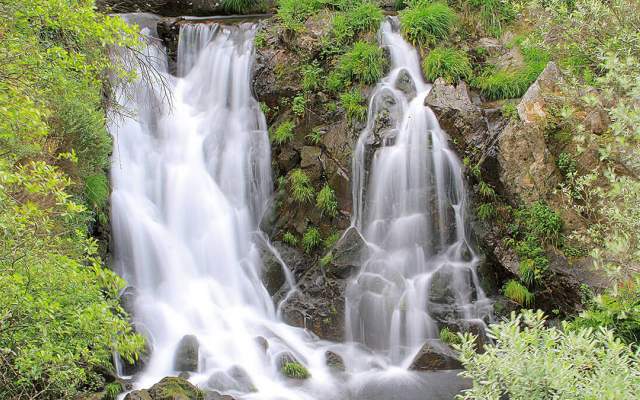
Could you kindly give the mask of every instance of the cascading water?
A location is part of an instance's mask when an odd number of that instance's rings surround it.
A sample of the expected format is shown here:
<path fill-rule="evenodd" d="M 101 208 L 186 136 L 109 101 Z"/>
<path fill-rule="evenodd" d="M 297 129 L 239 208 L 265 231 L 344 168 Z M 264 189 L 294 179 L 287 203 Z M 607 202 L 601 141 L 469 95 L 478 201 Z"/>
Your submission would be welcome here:
<path fill-rule="evenodd" d="M 405 364 L 426 339 L 438 337 L 438 321 L 453 324 L 460 320 L 480 324 L 491 308 L 482 291 L 475 271 L 479 258 L 470 245 L 466 223 L 466 195 L 460 163 L 447 144 L 447 139 L 433 112 L 423 104 L 431 86 L 423 80 L 417 51 L 403 39 L 398 31 L 397 20 L 390 18 L 383 23 L 380 33 L 382 45 L 388 49 L 391 57 L 391 72 L 377 85 L 370 99 L 367 124 L 358 141 L 353 160 L 353 190 L 354 206 L 353 225 L 361 231 L 369 247 L 359 274 L 349 283 L 346 296 L 346 326 L 348 338 L 388 355 L 393 363 Z"/>

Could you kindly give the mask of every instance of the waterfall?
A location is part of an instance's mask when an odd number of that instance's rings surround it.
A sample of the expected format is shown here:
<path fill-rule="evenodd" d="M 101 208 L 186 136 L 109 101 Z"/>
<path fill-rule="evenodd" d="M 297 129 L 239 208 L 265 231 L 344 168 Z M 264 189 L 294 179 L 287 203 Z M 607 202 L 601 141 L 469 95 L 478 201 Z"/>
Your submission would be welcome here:
<path fill-rule="evenodd" d="M 369 245 L 360 272 L 349 283 L 346 294 L 346 326 L 348 338 L 388 355 L 395 364 L 405 363 L 428 338 L 437 338 L 440 327 L 464 322 L 483 324 L 482 318 L 490 313 L 490 305 L 483 293 L 476 274 L 479 257 L 471 245 L 466 220 L 467 200 L 460 162 L 448 146 L 446 134 L 441 130 L 434 113 L 423 103 L 431 87 L 423 80 L 418 52 L 401 37 L 396 19 L 390 18 L 383 22 L 380 32 L 381 45 L 389 50 L 392 70 L 376 87 L 370 99 L 367 124 L 360 136 L 353 157 L 353 192 L 354 206 L 353 225 L 358 228 Z"/>

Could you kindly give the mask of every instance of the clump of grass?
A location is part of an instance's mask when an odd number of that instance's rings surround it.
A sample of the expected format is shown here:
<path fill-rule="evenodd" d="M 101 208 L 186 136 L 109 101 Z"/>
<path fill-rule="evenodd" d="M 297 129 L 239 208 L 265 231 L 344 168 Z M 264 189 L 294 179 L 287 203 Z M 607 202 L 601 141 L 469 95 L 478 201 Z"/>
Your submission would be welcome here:
<path fill-rule="evenodd" d="M 323 240 L 323 246 L 327 249 L 331 248 L 339 239 L 340 237 L 340 233 L 338 232 L 333 232 Z"/>
<path fill-rule="evenodd" d="M 520 118 L 518 113 L 516 104 L 513 102 L 506 102 L 502 107 L 500 111 L 501 111 L 502 116 L 510 120 L 516 121 Z"/>
<path fill-rule="evenodd" d="M 382 19 L 383 15 L 382 11 L 376 4 L 366 1 L 352 5 L 343 6 L 344 12 L 338 12 L 334 14 L 331 20 L 331 26 L 329 36 L 329 40 L 326 44 L 327 49 L 324 50 L 330 52 L 338 52 L 347 45 L 353 41 L 356 36 L 360 33 L 371 31 L 377 29 Z"/>
<path fill-rule="evenodd" d="M 316 248 L 321 244 L 322 240 L 319 230 L 315 227 L 311 227 L 306 230 L 303 236 L 302 241 L 302 246 L 305 252 L 309 253 Z"/>
<path fill-rule="evenodd" d="M 482 203 L 478 206 L 477 210 L 477 214 L 480 219 L 484 220 L 488 220 L 492 218 L 496 215 L 496 210 L 493 204 L 489 203 Z"/>
<path fill-rule="evenodd" d="M 362 95 L 359 90 L 353 88 L 353 90 L 340 94 L 340 103 L 342 107 L 345 111 L 349 119 L 353 121 L 363 121 L 366 117 L 367 112 L 366 99 Z"/>
<path fill-rule="evenodd" d="M 483 181 L 481 181 L 478 185 L 478 191 L 482 197 L 489 199 L 495 198 L 496 194 L 496 193 L 493 187 L 489 184 Z"/>
<path fill-rule="evenodd" d="M 313 199 L 314 195 L 314 190 L 311 184 L 309 177 L 300 169 L 294 169 L 289 176 L 289 180 L 292 198 L 296 201 L 302 203 L 309 202 Z"/>
<path fill-rule="evenodd" d="M 242 14 L 248 11 L 257 4 L 257 0 L 222 0 L 222 6 L 224 10 L 229 13 L 233 13 Z"/>
<path fill-rule="evenodd" d="M 406 38 L 415 45 L 428 46 L 435 44 L 439 41 L 446 39 L 452 30 L 457 18 L 455 13 L 446 3 L 438 2 L 432 3 L 425 1 L 416 1 L 408 8 L 399 13 L 403 33 Z"/>
<path fill-rule="evenodd" d="M 285 121 L 279 125 L 276 129 L 272 131 L 271 137 L 271 141 L 276 144 L 279 145 L 289 142 L 293 139 L 294 135 L 294 130 L 295 124 L 291 121 Z"/>
<path fill-rule="evenodd" d="M 383 13 L 379 6 L 370 1 L 363 1 L 354 7 L 348 10 L 346 14 L 351 26 L 356 33 L 377 30 L 383 17 Z"/>
<path fill-rule="evenodd" d="M 294 234 L 288 231 L 283 234 L 282 241 L 287 244 L 291 246 L 295 246 L 298 244 L 298 240 Z"/>
<path fill-rule="evenodd" d="M 451 48 L 439 47 L 430 51 L 422 64 L 425 75 L 429 81 L 434 81 L 441 76 L 448 84 L 455 83 L 462 79 L 469 79 L 472 75 L 472 68 L 468 58 L 464 51 Z"/>
<path fill-rule="evenodd" d="M 286 376 L 293 379 L 307 379 L 311 376 L 307 369 L 303 365 L 298 362 L 286 362 L 282 367 L 281 372 Z"/>
<path fill-rule="evenodd" d="M 452 344 L 457 344 L 461 343 L 461 339 L 460 338 L 455 332 L 451 331 L 448 327 L 445 327 L 440 330 L 439 335 L 440 339 L 443 343 Z"/>
<path fill-rule="evenodd" d="M 471 6 L 479 10 L 479 14 L 483 27 L 487 33 L 495 37 L 499 37 L 503 30 L 504 25 L 514 19 L 516 15 L 515 10 L 511 1 L 497 0 L 470 0 Z"/>
<path fill-rule="evenodd" d="M 385 61 L 384 55 L 382 50 L 378 45 L 362 41 L 357 41 L 350 50 L 341 56 L 338 62 L 337 72 L 340 79 L 345 83 L 359 82 L 366 84 L 374 84 L 383 76 Z"/>
<path fill-rule="evenodd" d="M 306 108 L 306 100 L 304 94 L 299 94 L 293 98 L 292 105 L 292 110 L 295 115 L 299 117 L 303 116 L 305 112 Z"/>
<path fill-rule="evenodd" d="M 317 145 L 321 142 L 323 134 L 323 132 L 318 128 L 314 128 L 311 133 L 309 133 L 306 137 L 311 143 L 312 144 Z"/>
<path fill-rule="evenodd" d="M 102 209 L 107 203 L 110 191 L 109 190 L 109 186 L 107 178 L 104 174 L 89 175 L 85 180 L 85 195 L 89 205 L 96 210 Z"/>
<path fill-rule="evenodd" d="M 333 256 L 331 252 L 330 252 L 326 254 L 320 259 L 320 265 L 323 267 L 330 265 L 333 260 Z"/>
<path fill-rule="evenodd" d="M 122 386 L 119 382 L 110 382 L 112 383 L 107 383 L 105 386 L 104 396 L 102 398 L 105 400 L 116 400 L 119 394 L 123 392 L 124 390 Z"/>
<path fill-rule="evenodd" d="M 338 210 L 338 205 L 334 190 L 326 183 L 318 193 L 316 197 L 316 206 L 324 213 L 332 217 L 336 217 Z"/>
<path fill-rule="evenodd" d="M 519 282 L 515 280 L 510 280 L 503 286 L 503 294 L 508 298 L 523 306 L 527 307 L 533 304 L 534 298 L 533 294 L 523 285 Z"/>
<path fill-rule="evenodd" d="M 318 10 L 323 7 L 324 3 L 320 0 L 279 0 L 278 5 L 277 16 L 285 28 L 292 31 L 299 31 L 303 29 L 304 23 L 308 17 Z"/>
<path fill-rule="evenodd" d="M 524 259 L 519 264 L 519 270 L 518 270 L 521 281 L 528 287 L 532 287 L 541 282 L 541 272 L 538 268 L 537 270 L 534 260 L 530 259 Z"/>

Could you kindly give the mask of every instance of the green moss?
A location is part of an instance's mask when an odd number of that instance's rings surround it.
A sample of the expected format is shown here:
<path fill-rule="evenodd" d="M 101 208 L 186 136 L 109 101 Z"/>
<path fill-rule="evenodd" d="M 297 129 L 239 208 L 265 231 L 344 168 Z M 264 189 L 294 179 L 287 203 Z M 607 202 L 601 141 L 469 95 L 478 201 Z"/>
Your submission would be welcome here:
<path fill-rule="evenodd" d="M 281 372 L 286 376 L 293 379 L 307 379 L 311 376 L 307 369 L 301 364 L 297 362 L 286 362 L 282 367 Z"/>
<path fill-rule="evenodd" d="M 424 60 L 422 65 L 426 78 L 432 82 L 439 78 L 443 78 L 448 84 L 455 83 L 462 79 L 469 79 L 472 75 L 472 69 L 468 57 L 464 51 L 451 48 L 438 47 L 430 51 Z"/>
<path fill-rule="evenodd" d="M 416 45 L 429 46 L 447 38 L 449 34 L 452 30 L 457 19 L 455 12 L 445 3 L 437 2 L 433 3 L 426 1 L 416 1 L 408 8 L 399 13 L 402 30 L 403 34 L 408 40 Z"/>

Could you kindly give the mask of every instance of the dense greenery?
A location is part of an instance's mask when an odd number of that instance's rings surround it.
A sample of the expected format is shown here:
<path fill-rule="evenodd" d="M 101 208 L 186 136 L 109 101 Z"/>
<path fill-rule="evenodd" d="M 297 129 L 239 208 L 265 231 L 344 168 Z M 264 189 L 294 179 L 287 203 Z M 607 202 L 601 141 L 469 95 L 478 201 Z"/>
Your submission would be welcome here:
<path fill-rule="evenodd" d="M 439 47 L 430 51 L 424 59 L 422 66 L 427 79 L 433 82 L 438 78 L 442 78 L 448 83 L 456 83 L 462 79 L 467 79 L 471 78 L 473 71 L 469 60 L 466 54 L 460 50 L 449 48 Z"/>
<path fill-rule="evenodd" d="M 126 78 L 125 70 L 109 61 L 108 46 L 138 46 L 137 34 L 119 18 L 112 18 L 95 12 L 92 0 L 45 0 L 41 1 L 7 0 L 0 5 L 0 152 L 0 345 L 0 398 L 39 398 L 48 399 L 71 398 L 82 390 L 98 390 L 105 384 L 99 370 L 111 368 L 111 359 L 114 349 L 131 362 L 143 346 L 142 338 L 133 333 L 117 300 L 123 281 L 103 266 L 99 256 L 97 242 L 89 237 L 88 228 L 98 215 L 105 223 L 105 208 L 109 191 L 105 172 L 111 145 L 110 138 L 105 128 L 104 95 L 109 89 L 104 80 L 107 75 Z"/>
<path fill-rule="evenodd" d="M 457 17 L 455 12 L 446 3 L 438 2 L 432 2 L 425 0 L 414 0 L 408 8 L 400 12 L 400 20 L 403 33 L 409 41 L 417 45 L 431 45 L 435 44 L 439 41 L 447 38 L 452 29 Z"/>

